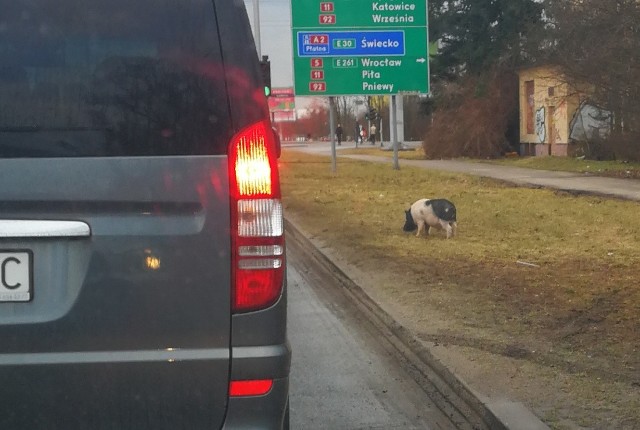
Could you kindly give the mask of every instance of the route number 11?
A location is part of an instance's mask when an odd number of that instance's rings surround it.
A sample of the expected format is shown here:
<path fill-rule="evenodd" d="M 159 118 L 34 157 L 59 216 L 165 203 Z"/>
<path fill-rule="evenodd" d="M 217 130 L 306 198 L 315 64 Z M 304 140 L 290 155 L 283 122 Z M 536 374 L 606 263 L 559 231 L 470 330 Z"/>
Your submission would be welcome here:
<path fill-rule="evenodd" d="M 321 12 L 325 13 L 328 12 L 333 12 L 334 10 L 334 3 L 332 2 L 321 2 L 320 5 Z"/>

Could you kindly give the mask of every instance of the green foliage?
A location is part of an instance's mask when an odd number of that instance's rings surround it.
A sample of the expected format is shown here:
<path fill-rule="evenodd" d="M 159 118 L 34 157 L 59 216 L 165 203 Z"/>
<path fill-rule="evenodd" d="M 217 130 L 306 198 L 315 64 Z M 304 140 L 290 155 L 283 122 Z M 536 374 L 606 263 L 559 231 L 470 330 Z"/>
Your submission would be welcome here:
<path fill-rule="evenodd" d="M 505 63 L 516 67 L 523 59 L 527 36 L 542 25 L 542 4 L 533 0 L 462 0 L 453 2 L 441 0 L 430 2 L 430 10 L 431 40 L 440 40 L 440 51 L 432 60 L 432 70 L 436 78 L 450 79 L 465 72 L 476 75 L 497 64 Z"/>

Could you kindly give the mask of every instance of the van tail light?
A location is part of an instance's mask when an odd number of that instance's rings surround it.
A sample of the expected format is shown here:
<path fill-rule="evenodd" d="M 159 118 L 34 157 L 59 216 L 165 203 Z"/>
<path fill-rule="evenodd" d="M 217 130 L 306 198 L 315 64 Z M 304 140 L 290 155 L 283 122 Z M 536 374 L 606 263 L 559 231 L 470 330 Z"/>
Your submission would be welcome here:
<path fill-rule="evenodd" d="M 267 394 L 271 389 L 273 385 L 273 380 L 269 379 L 264 380 L 253 380 L 235 381 L 231 381 L 229 387 L 229 394 L 231 397 L 235 397 L 258 396 Z"/>
<path fill-rule="evenodd" d="M 230 191 L 232 199 L 231 216 L 232 244 L 233 248 L 232 259 L 232 309 L 234 313 L 248 312 L 267 308 L 278 300 L 282 292 L 285 268 L 284 227 L 277 160 L 277 151 L 275 137 L 268 121 L 262 121 L 244 129 L 232 139 L 229 150 Z"/>

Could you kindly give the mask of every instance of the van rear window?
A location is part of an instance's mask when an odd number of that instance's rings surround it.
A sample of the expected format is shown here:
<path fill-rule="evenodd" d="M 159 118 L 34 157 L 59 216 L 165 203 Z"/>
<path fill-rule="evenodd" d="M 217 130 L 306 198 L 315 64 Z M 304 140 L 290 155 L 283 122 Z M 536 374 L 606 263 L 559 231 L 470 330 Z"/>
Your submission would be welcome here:
<path fill-rule="evenodd" d="M 230 134 L 228 106 L 214 7 L 211 0 L 0 0 L 0 158 L 31 157 L 134 156 L 217 154 L 226 153 L 226 142 Z"/>

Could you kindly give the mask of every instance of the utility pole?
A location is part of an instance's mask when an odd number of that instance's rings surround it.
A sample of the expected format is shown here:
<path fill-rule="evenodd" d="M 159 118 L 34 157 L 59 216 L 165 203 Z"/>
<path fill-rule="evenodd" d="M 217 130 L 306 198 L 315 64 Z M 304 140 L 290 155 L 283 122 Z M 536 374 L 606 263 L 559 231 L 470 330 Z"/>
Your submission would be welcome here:
<path fill-rule="evenodd" d="M 330 129 L 329 133 L 330 135 L 332 160 L 331 167 L 332 173 L 335 175 L 337 172 L 337 154 L 336 150 L 335 129 L 335 97 L 329 96 L 329 111 L 330 123 L 329 125 Z M 357 148 L 357 142 L 356 145 Z"/>
<path fill-rule="evenodd" d="M 398 147 L 399 145 L 397 137 L 397 104 L 396 95 L 391 95 L 390 129 L 391 133 L 391 142 L 393 146 L 393 170 L 400 170 L 398 155 Z"/>
<path fill-rule="evenodd" d="M 260 23 L 259 0 L 253 0 L 254 30 L 254 36 L 258 57 L 258 58 L 262 58 L 261 45 Z"/>

